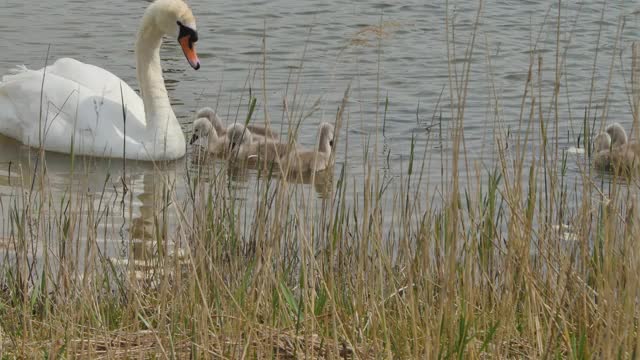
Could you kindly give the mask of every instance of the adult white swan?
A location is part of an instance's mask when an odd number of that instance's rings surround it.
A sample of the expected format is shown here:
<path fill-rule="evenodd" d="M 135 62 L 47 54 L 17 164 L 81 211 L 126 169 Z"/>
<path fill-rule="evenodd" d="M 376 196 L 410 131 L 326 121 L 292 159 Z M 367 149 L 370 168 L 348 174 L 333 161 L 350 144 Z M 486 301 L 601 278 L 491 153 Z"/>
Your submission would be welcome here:
<path fill-rule="evenodd" d="M 135 48 L 137 72 L 142 98 L 135 93 L 125 82 L 106 70 L 68 58 L 59 59 L 55 63 L 41 70 L 29 70 L 23 67 L 19 68 L 11 75 L 4 76 L 0 84 L 0 133 L 33 147 L 42 147 L 46 150 L 103 157 L 113 157 L 143 160 L 170 160 L 182 157 L 185 152 L 185 141 L 183 133 L 170 104 L 161 69 L 159 51 L 164 35 L 176 36 L 190 65 L 196 70 L 201 66 L 194 47 L 197 37 L 195 19 L 189 7 L 181 0 L 157 0 L 148 7 L 143 17 Z M 126 122 L 122 109 L 126 109 Z"/>

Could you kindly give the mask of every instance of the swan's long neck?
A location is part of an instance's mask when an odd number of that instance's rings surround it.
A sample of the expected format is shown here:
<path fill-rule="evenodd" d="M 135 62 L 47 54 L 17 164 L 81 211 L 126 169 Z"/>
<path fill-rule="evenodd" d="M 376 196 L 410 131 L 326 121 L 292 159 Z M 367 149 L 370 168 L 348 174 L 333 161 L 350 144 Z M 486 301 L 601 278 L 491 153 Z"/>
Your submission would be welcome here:
<path fill-rule="evenodd" d="M 152 136 L 164 137 L 167 133 L 172 124 L 176 122 L 176 118 L 171 106 L 165 86 L 160 61 L 160 54 L 159 54 L 163 33 L 159 31 L 151 24 L 151 20 L 145 18 L 139 32 L 136 47 L 137 75 L 144 104 L 147 130 L 153 132 Z"/>

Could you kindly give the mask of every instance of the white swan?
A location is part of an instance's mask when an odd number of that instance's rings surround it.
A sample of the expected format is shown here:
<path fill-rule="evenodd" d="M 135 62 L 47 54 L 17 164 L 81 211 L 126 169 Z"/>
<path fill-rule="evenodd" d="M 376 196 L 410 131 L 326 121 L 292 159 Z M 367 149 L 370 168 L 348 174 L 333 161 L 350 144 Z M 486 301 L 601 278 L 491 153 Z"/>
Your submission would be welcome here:
<path fill-rule="evenodd" d="M 213 126 L 216 130 L 219 136 L 226 136 L 227 129 L 225 128 L 221 119 L 213 109 L 209 107 L 203 107 L 197 111 L 196 115 L 196 119 L 203 118 L 207 118 L 211 122 Z M 273 140 L 277 140 L 278 136 L 272 129 L 266 126 L 262 126 L 250 124 L 245 127 L 251 132 L 253 141 Z"/>
<path fill-rule="evenodd" d="M 334 129 L 333 125 L 326 122 L 320 124 L 318 132 L 319 133 L 317 146 L 316 150 L 308 151 L 294 151 L 289 153 L 287 159 L 287 165 L 290 172 L 306 173 L 325 170 L 330 164 L 331 152 L 333 151 Z"/>
<path fill-rule="evenodd" d="M 34 147 L 42 146 L 45 150 L 102 157 L 122 157 L 143 160 L 170 160 L 182 157 L 185 152 L 185 141 L 183 133 L 170 104 L 162 75 L 159 52 L 163 35 L 176 36 L 190 65 L 197 70 L 200 65 L 194 46 L 197 36 L 195 19 L 189 7 L 181 0 L 157 0 L 147 7 L 138 33 L 135 52 L 138 78 L 142 99 L 122 80 L 104 69 L 68 58 L 62 58 L 44 69 L 30 70 L 23 67 L 16 70 L 15 74 L 4 76 L 0 84 L 0 133 Z M 126 110 L 126 127 L 123 119 L 123 106 Z"/>

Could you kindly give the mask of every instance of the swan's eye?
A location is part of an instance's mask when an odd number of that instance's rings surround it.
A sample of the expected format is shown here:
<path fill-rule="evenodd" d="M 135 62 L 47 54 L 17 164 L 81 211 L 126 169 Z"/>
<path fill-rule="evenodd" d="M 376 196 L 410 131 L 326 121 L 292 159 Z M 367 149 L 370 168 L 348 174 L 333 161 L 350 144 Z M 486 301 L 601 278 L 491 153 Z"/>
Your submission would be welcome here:
<path fill-rule="evenodd" d="M 198 35 L 196 31 L 192 28 L 188 26 L 183 25 L 180 21 L 177 21 L 177 25 L 179 26 L 179 33 L 178 38 L 179 40 L 185 37 L 188 37 L 189 41 L 189 48 L 193 48 L 193 43 L 197 42 L 198 40 Z"/>
<path fill-rule="evenodd" d="M 194 44 L 198 40 L 198 36 L 196 31 L 192 28 L 188 26 L 183 25 L 180 21 L 177 21 L 179 28 L 178 40 L 188 61 L 193 68 L 197 70 L 200 66 L 199 60 L 195 51 Z"/>
<path fill-rule="evenodd" d="M 330 147 L 333 147 L 334 142 L 335 141 L 331 140 L 329 142 Z"/>

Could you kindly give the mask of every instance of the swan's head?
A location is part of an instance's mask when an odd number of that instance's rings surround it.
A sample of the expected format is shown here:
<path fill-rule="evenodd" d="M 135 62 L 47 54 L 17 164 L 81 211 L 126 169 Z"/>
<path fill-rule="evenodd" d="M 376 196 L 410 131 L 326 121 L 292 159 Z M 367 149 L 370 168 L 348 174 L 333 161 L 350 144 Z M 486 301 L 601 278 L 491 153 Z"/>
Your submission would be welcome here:
<path fill-rule="evenodd" d="M 193 123 L 192 136 L 190 140 L 190 144 L 194 144 L 197 140 L 203 138 L 203 139 L 213 135 L 213 136 L 217 135 L 210 121 L 204 117 L 199 118 Z"/>
<path fill-rule="evenodd" d="M 610 125 L 606 128 L 606 132 L 610 136 L 612 144 L 615 147 L 626 144 L 628 140 L 626 132 L 620 124 L 616 122 Z"/>
<path fill-rule="evenodd" d="M 208 107 L 204 107 L 198 110 L 196 114 L 196 118 L 207 118 L 211 123 L 218 133 L 225 134 L 225 129 L 222 122 L 220 118 L 212 108 Z"/>
<path fill-rule="evenodd" d="M 333 150 L 334 142 L 334 126 L 327 122 L 322 122 L 319 127 L 319 150 L 325 152 L 323 151 L 327 151 L 331 152 Z"/>
<path fill-rule="evenodd" d="M 190 65 L 196 70 L 200 68 L 200 63 L 195 48 L 195 43 L 198 39 L 198 35 L 196 29 L 196 22 L 192 12 L 188 5 L 183 0 L 157 0 L 149 6 L 146 15 L 150 22 L 159 30 L 165 34 L 171 36 L 175 34 L 180 45 Z"/>
<path fill-rule="evenodd" d="M 610 150 L 612 141 L 611 136 L 606 132 L 601 132 L 595 137 L 593 145 L 594 149 L 594 152 L 597 153 L 606 150 Z"/>
<path fill-rule="evenodd" d="M 250 131 L 246 127 L 241 124 L 236 123 L 229 126 L 227 130 L 227 136 L 229 143 L 230 150 L 233 151 L 238 149 L 242 146 L 249 145 L 252 143 L 252 135 Z"/>

